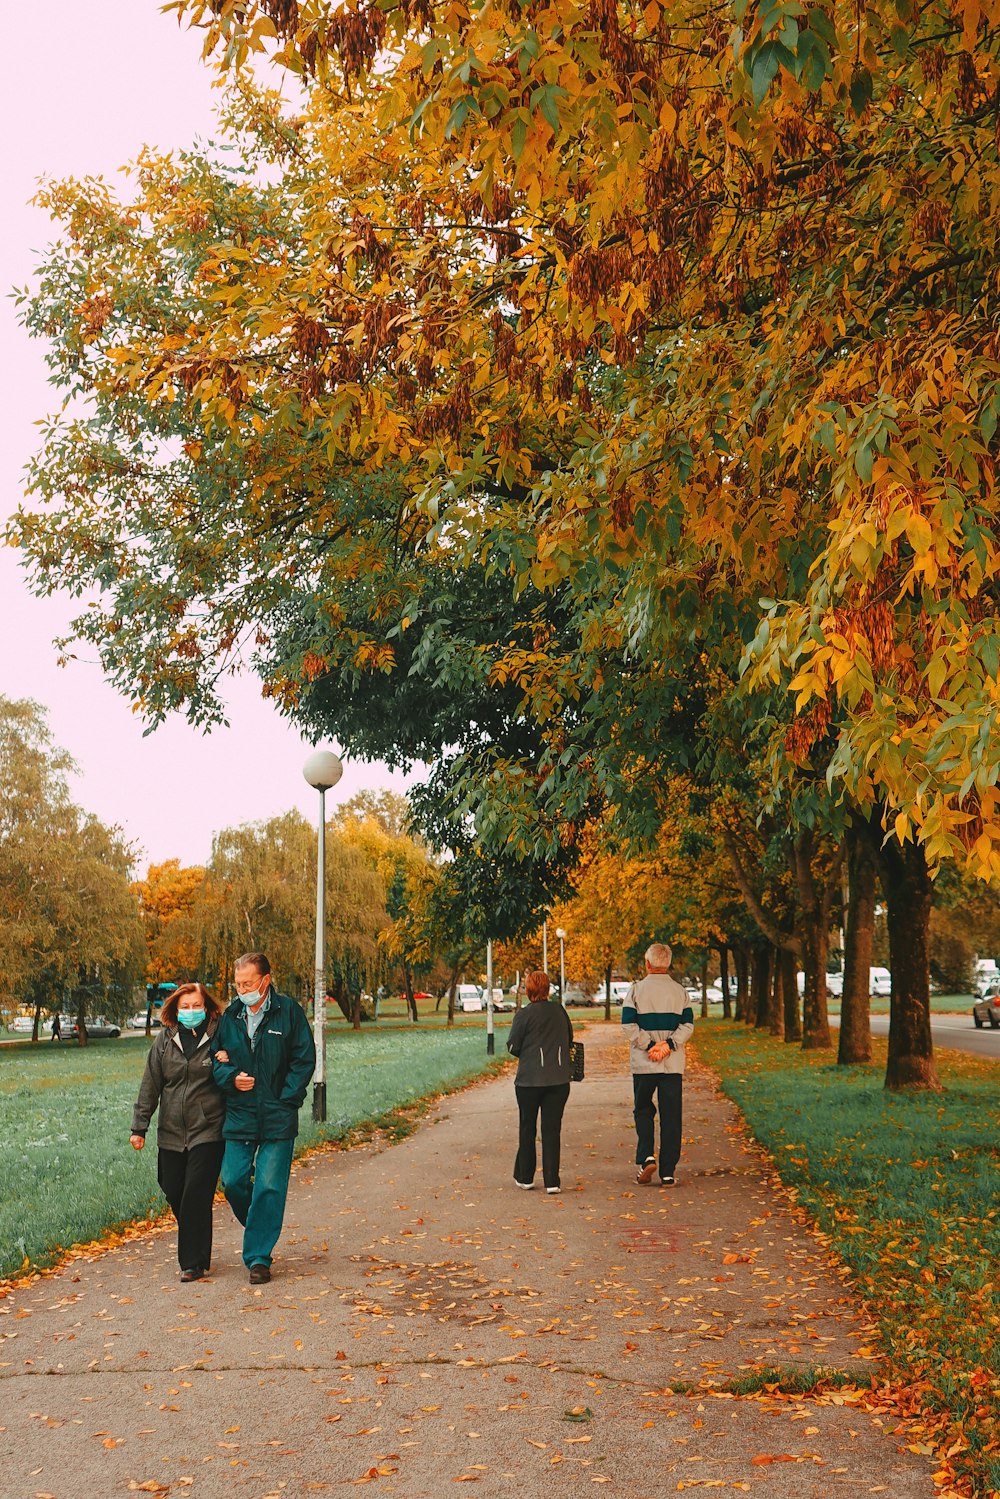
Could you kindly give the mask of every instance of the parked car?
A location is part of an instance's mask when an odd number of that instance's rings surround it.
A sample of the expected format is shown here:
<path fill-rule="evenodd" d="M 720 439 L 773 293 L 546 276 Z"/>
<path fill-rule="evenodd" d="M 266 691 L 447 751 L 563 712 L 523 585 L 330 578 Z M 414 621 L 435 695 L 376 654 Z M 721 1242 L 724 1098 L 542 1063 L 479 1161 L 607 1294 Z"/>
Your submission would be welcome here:
<path fill-rule="evenodd" d="M 132 1030 L 139 1031 L 145 1031 L 147 1022 L 146 1013 L 147 1012 L 143 1011 L 131 1016 L 127 1023 L 127 1027 Z M 155 1030 L 161 1027 L 162 1023 L 159 1015 L 155 1012 L 151 1018 L 151 1029 Z"/>
<path fill-rule="evenodd" d="M 101 1016 L 95 1016 L 86 1018 L 86 1029 L 88 1038 L 94 1040 L 119 1038 L 121 1034 L 121 1026 Z M 64 1038 L 78 1037 L 78 1026 L 76 1017 L 64 1016 L 62 1029 Z"/>
<path fill-rule="evenodd" d="M 623 1003 L 632 985 L 631 980 L 612 980 L 611 986 L 612 1002 L 619 1004 Z"/>
<path fill-rule="evenodd" d="M 19 1034 L 32 1034 L 34 1026 L 34 1021 L 32 1016 L 19 1015 L 9 1022 L 8 1028 L 11 1032 Z M 39 1026 L 44 1028 L 45 1022 L 44 1016 Z"/>
<path fill-rule="evenodd" d="M 981 1028 L 988 1023 L 993 1028 L 1000 1028 L 1000 978 L 995 978 L 986 985 L 985 992 L 980 998 L 976 999 L 973 1005 L 973 1017 L 976 1028 Z"/>
<path fill-rule="evenodd" d="M 470 984 L 460 984 L 456 987 L 455 1000 L 455 1008 L 464 1012 L 481 1012 L 483 1008 L 481 992 L 478 986 Z"/>
<path fill-rule="evenodd" d="M 842 970 L 835 972 L 828 971 L 826 977 L 827 991 L 829 996 L 839 999 L 843 997 L 844 981 L 844 974 Z"/>
<path fill-rule="evenodd" d="M 869 988 L 870 996 L 889 997 L 891 993 L 891 974 L 889 969 L 884 967 L 871 967 Z"/>

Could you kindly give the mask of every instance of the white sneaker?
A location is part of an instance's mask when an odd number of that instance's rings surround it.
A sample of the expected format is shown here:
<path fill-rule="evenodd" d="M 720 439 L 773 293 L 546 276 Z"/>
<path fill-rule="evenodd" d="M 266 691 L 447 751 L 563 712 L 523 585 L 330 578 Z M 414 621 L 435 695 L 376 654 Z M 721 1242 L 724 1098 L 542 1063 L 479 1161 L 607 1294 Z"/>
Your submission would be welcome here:
<path fill-rule="evenodd" d="M 547 1194 L 552 1195 L 561 1195 L 561 1187 L 557 1186 L 550 1186 L 545 1189 Z"/>
<path fill-rule="evenodd" d="M 532 1190 L 535 1183 L 531 1182 L 526 1183 L 518 1181 L 515 1177 L 514 1182 L 517 1187 L 523 1190 Z"/>

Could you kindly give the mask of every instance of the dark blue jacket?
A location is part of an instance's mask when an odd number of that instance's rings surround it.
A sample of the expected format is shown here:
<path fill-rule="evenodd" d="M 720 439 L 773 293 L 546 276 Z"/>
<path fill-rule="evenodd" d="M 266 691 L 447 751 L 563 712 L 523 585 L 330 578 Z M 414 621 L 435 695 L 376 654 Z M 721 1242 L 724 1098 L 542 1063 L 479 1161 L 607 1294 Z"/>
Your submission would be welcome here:
<path fill-rule="evenodd" d="M 214 1077 L 226 1100 L 226 1116 L 223 1134 L 226 1139 L 253 1140 L 280 1140 L 294 1138 L 298 1130 L 298 1112 L 315 1069 L 316 1052 L 308 1019 L 299 1004 L 271 988 L 267 991 L 270 1005 L 256 1034 L 255 1045 L 251 1046 L 244 1017 L 245 1007 L 240 1000 L 232 1002 L 222 1016 L 212 1042 Z M 246 1072 L 255 1078 L 255 1088 L 246 1092 L 236 1089 L 234 1079 L 239 1072 Z M 223 1063 L 217 1059 L 217 1052 L 226 1051 L 230 1061 Z"/>

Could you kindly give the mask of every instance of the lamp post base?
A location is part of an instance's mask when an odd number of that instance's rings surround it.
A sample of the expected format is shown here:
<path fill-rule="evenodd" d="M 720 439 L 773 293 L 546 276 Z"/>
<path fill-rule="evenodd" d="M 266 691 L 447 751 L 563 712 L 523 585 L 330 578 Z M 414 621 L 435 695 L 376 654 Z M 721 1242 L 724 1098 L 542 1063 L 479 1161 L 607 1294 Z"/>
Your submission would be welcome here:
<path fill-rule="evenodd" d="M 487 1054 L 491 1056 L 495 1054 L 495 1036 L 491 1032 L 487 1037 Z"/>
<path fill-rule="evenodd" d="M 315 1083 L 313 1089 L 313 1101 L 312 1116 L 315 1121 L 325 1122 L 327 1117 L 327 1085 L 325 1081 Z"/>

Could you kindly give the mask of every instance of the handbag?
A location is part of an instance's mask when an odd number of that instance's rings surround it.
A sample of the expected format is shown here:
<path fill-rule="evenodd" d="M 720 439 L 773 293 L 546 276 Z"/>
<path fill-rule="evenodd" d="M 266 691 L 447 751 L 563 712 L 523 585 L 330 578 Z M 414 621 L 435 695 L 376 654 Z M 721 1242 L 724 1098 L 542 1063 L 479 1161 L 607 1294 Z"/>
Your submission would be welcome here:
<path fill-rule="evenodd" d="M 570 1046 L 570 1082 L 577 1082 L 583 1081 L 585 1077 L 585 1054 L 584 1043 L 575 1040 Z"/>

